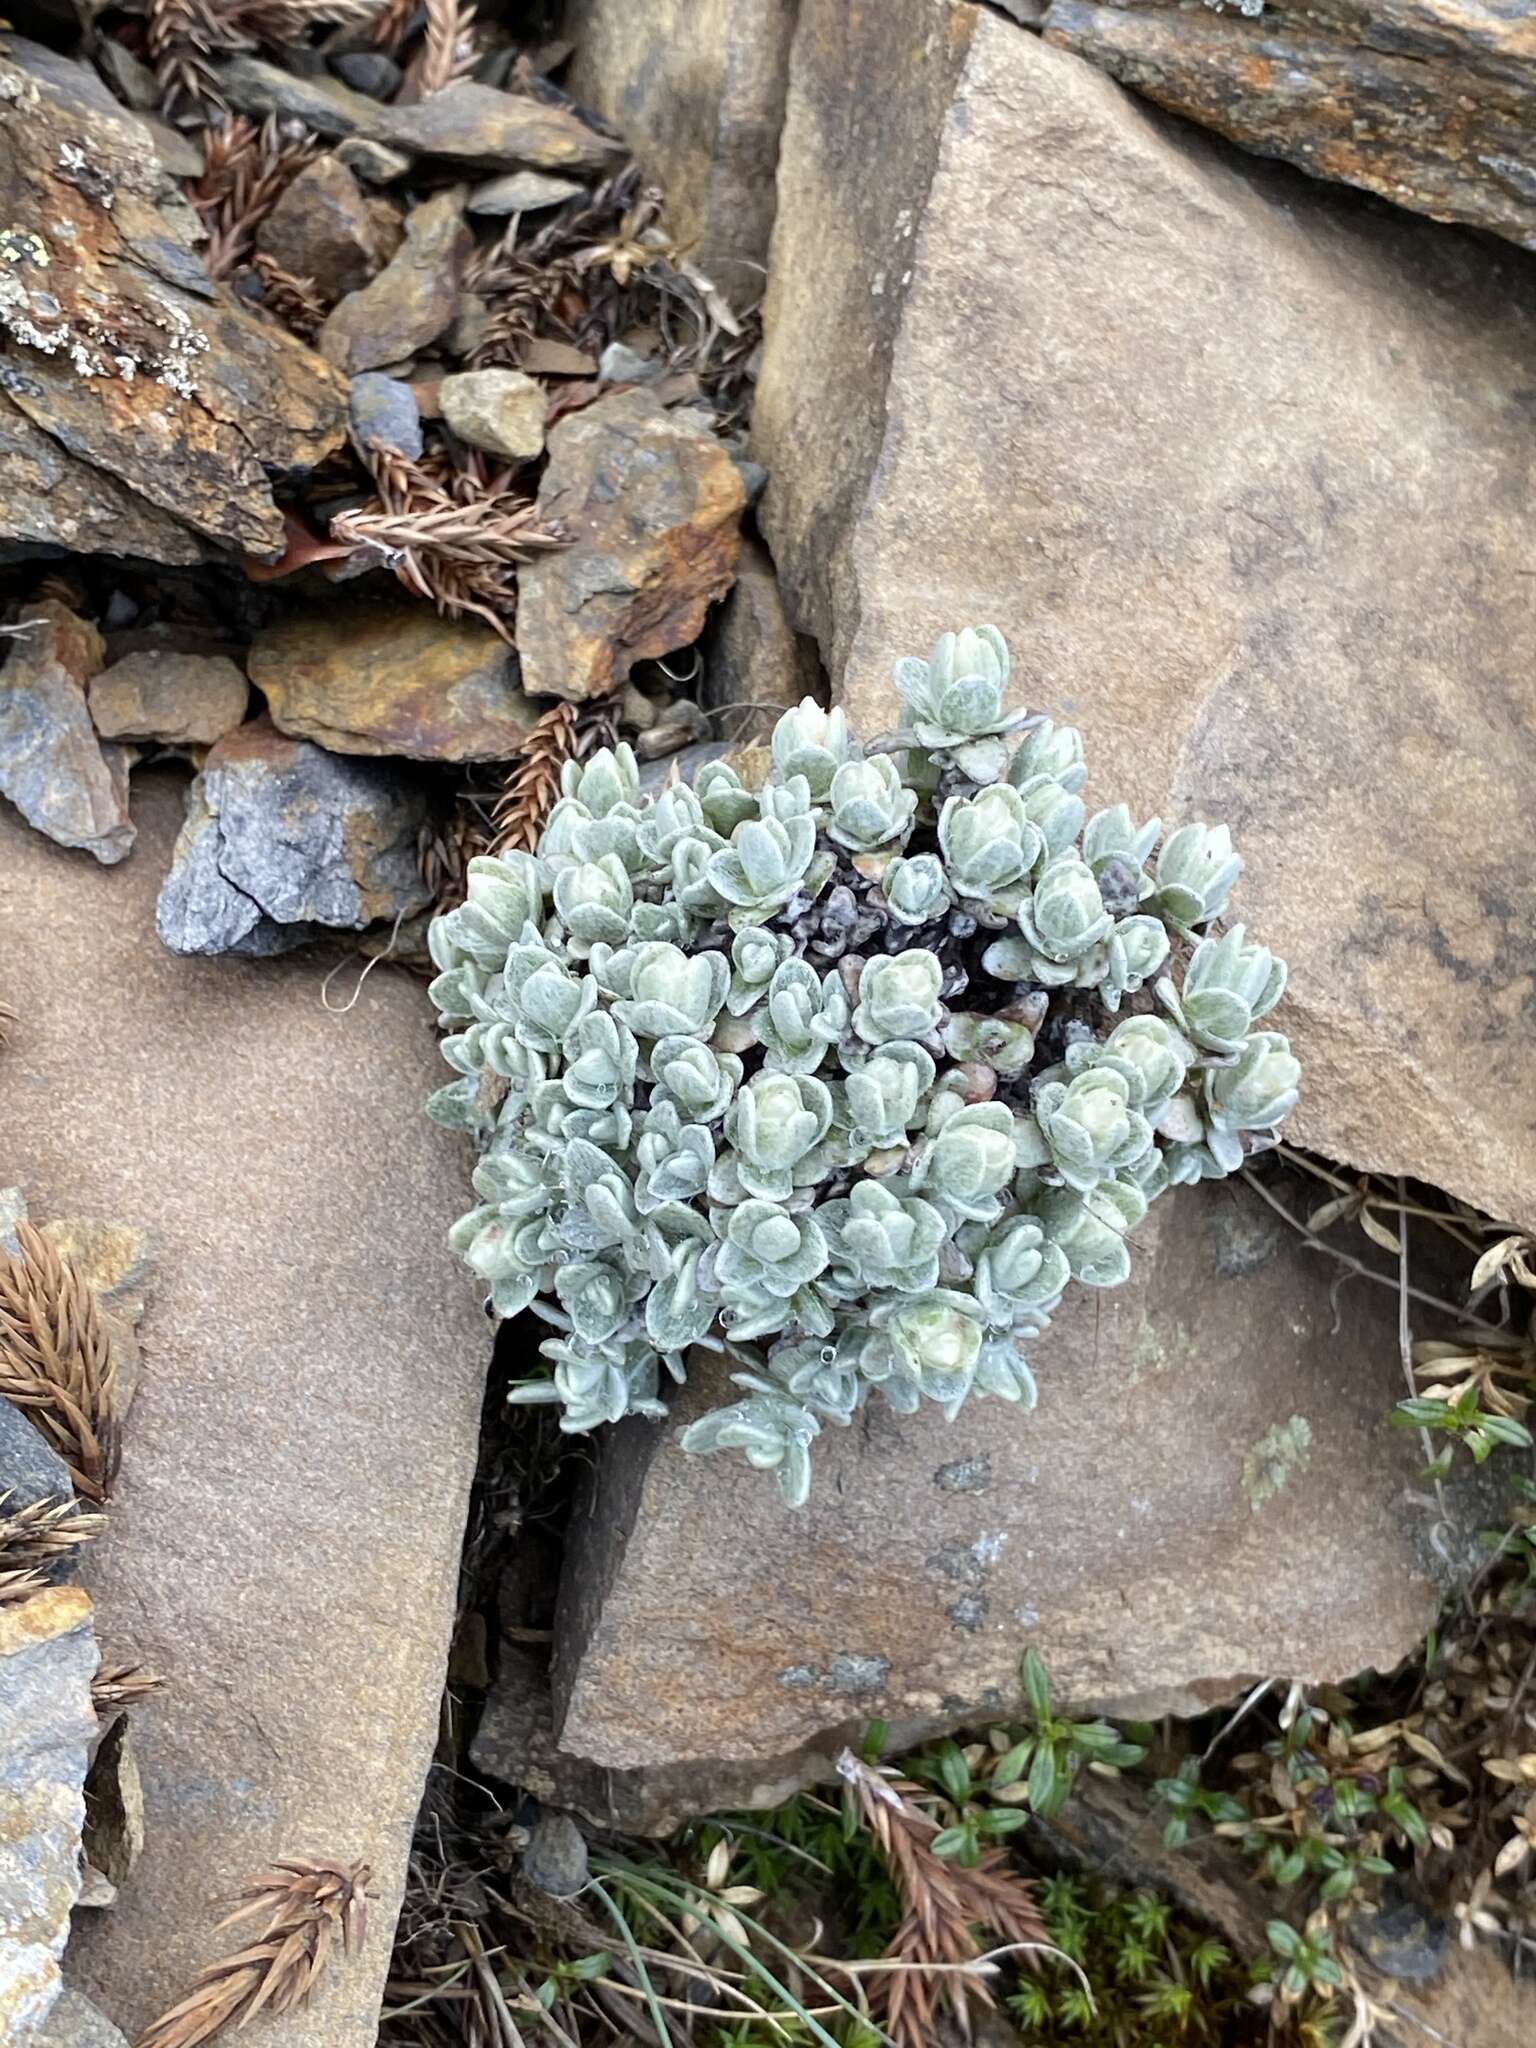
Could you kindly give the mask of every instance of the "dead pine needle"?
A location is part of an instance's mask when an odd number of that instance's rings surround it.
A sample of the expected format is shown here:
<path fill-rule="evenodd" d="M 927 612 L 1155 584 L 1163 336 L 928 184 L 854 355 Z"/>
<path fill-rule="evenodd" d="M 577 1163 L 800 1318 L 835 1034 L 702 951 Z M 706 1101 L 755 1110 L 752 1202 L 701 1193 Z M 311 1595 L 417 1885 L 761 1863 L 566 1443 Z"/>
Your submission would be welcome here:
<path fill-rule="evenodd" d="M 426 0 L 425 37 L 416 77 L 417 90 L 424 99 L 471 75 L 479 55 L 474 6 L 462 0 Z"/>
<path fill-rule="evenodd" d="M 114 1410 L 115 1362 L 108 1333 L 90 1288 L 35 1228 L 24 1220 L 15 1226 L 21 1256 L 0 1258 L 0 1394 L 20 1407 L 64 1461 L 76 1492 L 98 1506 L 108 1498 L 119 1459 L 118 1425 Z"/>
<path fill-rule="evenodd" d="M 559 796 L 561 772 L 566 761 L 578 758 L 578 708 L 571 702 L 558 702 L 542 715 L 530 732 L 491 814 L 491 852 L 534 851 L 548 815 Z"/>
<path fill-rule="evenodd" d="M 338 1941 L 347 1956 L 358 1952 L 364 1939 L 370 1866 L 362 1861 L 345 1864 L 327 1859 L 281 1859 L 243 1890 L 240 1904 L 219 1923 L 216 1932 L 246 1922 L 260 1927 L 251 1943 L 202 1970 L 189 1994 L 141 2033 L 135 2048 L 196 2048 L 229 2027 L 242 2027 L 259 2013 L 283 2014 L 306 2005 Z"/>
<path fill-rule="evenodd" d="M 887 1962 L 902 1965 L 877 1981 L 884 2026 L 901 2048 L 927 2048 L 934 2038 L 934 2011 L 946 2001 L 963 2027 L 972 2000 L 988 2007 L 995 2001 L 975 1967 L 984 1953 L 973 1929 L 987 1927 L 1009 1945 L 1031 1955 L 1052 1946 L 1030 1883 L 1012 1867 L 1005 1849 L 988 1849 L 973 1869 L 937 1856 L 931 1846 L 939 1825 L 903 1794 L 907 1787 L 845 1750 L 838 1760 L 838 1772 L 854 1791 L 859 1816 L 881 1850 L 904 1904 L 905 1914 L 887 1952 Z"/>
<path fill-rule="evenodd" d="M 102 1664 L 91 1683 L 92 1705 L 99 1717 L 138 1705 L 161 1691 L 167 1684 L 165 1677 L 134 1664 Z"/>

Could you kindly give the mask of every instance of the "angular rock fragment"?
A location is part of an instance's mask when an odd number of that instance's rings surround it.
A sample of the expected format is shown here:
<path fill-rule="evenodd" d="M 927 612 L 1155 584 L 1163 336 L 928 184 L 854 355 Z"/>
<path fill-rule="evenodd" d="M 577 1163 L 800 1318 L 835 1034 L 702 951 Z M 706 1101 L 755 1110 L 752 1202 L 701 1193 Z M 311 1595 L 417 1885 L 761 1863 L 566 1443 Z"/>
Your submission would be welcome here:
<path fill-rule="evenodd" d="M 212 1925 L 239 1887 L 277 1855 L 368 1855 L 376 1893 L 361 1954 L 329 1966 L 313 2007 L 260 2030 L 290 2048 L 373 2048 L 406 1857 L 436 1734 L 490 1332 L 443 1239 L 463 1203 L 460 1145 L 419 1113 L 439 1063 L 417 985 L 381 968 L 342 1017 L 323 1008 L 315 962 L 178 959 L 154 942 L 154 897 L 183 808 L 184 777 L 150 767 L 137 778 L 137 857 L 111 870 L 71 861 L 6 815 L 0 817 L 0 958 L 27 994 L 29 1027 L 6 1051 L 4 1103 L 68 1103 L 69 1115 L 4 1115 L 8 1160 L 45 1216 L 90 1208 L 141 1218 L 157 1244 L 156 1282 L 145 1323 L 146 1387 L 135 1408 L 110 1537 L 90 1550 L 85 1570 L 110 1655 L 166 1674 L 171 1683 L 133 1727 L 148 1807 L 143 1855 L 111 1912 L 75 1916 L 68 1979 L 131 2036 L 180 1997 L 216 1952 Z"/>
<path fill-rule="evenodd" d="M 29 823 L 62 845 L 88 851 L 106 865 L 124 859 L 135 838 L 127 803 L 127 761 L 122 747 L 100 745 L 87 705 L 87 684 L 101 667 L 105 647 L 97 628 L 52 599 L 28 606 L 15 631 L 0 645 L 8 649 L 0 669 L 0 793 L 14 803 Z"/>
<path fill-rule="evenodd" d="M 775 176 L 796 7 L 793 0 L 761 0 L 745 8 L 728 0 L 574 0 L 566 26 L 576 45 L 570 83 L 578 99 L 616 126 L 666 192 L 669 222 L 696 262 L 728 292 L 758 295 L 773 220 Z"/>
<path fill-rule="evenodd" d="M 57 453 L 49 459 L 7 424 L 0 431 L 0 530 L 183 560 L 198 558 L 195 536 L 258 555 L 279 553 L 285 536 L 268 475 L 303 471 L 340 444 L 345 391 L 333 370 L 291 337 L 214 291 L 195 251 L 199 223 L 156 155 L 152 135 L 86 68 L 37 46 L 11 38 L 0 58 L 0 217 L 7 240 L 0 270 L 0 328 L 8 338 L 0 363 L 0 414 L 19 413 Z M 41 508 L 26 497 L 60 451 L 69 463 Z M 106 507 L 86 511 L 97 472 L 106 477 Z"/>
<path fill-rule="evenodd" d="M 273 721 L 282 732 L 313 740 L 338 753 L 449 761 L 505 759 L 516 752 L 538 715 L 519 682 L 517 658 L 495 631 L 475 620 L 444 620 L 417 602 L 358 598 L 290 611 L 254 640 L 249 655 L 250 678 L 265 695 Z"/>
<path fill-rule="evenodd" d="M 1196 9 L 1172 0 L 1053 0 L 1042 25 L 1046 40 L 1071 49 L 1162 105 L 1264 155 L 1282 158 L 1316 177 L 1336 179 L 1435 218 L 1490 230 L 1528 248 L 1536 248 L 1536 46 L 1527 9 L 1423 0 L 1387 9 L 1364 7 L 1354 0 L 1270 0 L 1262 8 Z"/>
<path fill-rule="evenodd" d="M 97 1664 L 90 1599 L 80 1587 L 58 1584 L 17 1605 L 0 1605 L 0 1886 L 0 2040 L 26 2044 L 46 2018 L 60 1991 L 59 1963 L 69 1931 L 69 1915 L 79 1891 L 79 1864 L 87 1755 L 98 1729 L 89 1689 Z"/>
<path fill-rule="evenodd" d="M 623 146 L 598 134 L 564 107 L 464 80 L 411 106 L 385 106 L 324 77 L 303 78 L 254 57 L 236 56 L 218 68 L 219 83 L 233 105 L 248 113 L 292 115 L 323 136 L 363 138 L 417 155 L 487 169 L 593 170 L 614 164 Z"/>
<path fill-rule="evenodd" d="M 605 693 L 626 679 L 634 663 L 687 645 L 697 636 L 709 604 L 725 592 L 734 574 L 744 489 L 728 453 L 700 414 L 669 412 L 644 389 L 614 393 L 559 421 L 548 436 L 549 460 L 538 495 L 541 523 L 552 523 L 571 543 L 536 558 L 519 572 L 518 642 L 524 682 L 529 693 L 579 700 Z"/>
<path fill-rule="evenodd" d="M 331 154 L 312 161 L 294 178 L 257 231 L 255 246 L 293 276 L 309 279 L 331 300 L 363 287 L 386 260 L 368 198 L 352 171 Z"/>
<path fill-rule="evenodd" d="M 1421 1177 L 1515 1222 L 1536 1220 L 1536 1129 L 1524 968 L 1536 929 L 1536 873 L 1525 853 L 1536 750 L 1529 709 L 1536 631 L 1530 509 L 1536 418 L 1528 399 L 1535 338 L 1525 256 L 1227 150 L 985 8 L 955 6 L 937 40 L 927 0 L 895 0 L 876 14 L 808 0 L 797 39 L 753 446 L 771 469 L 761 515 L 794 625 L 817 636 L 833 685 L 866 733 L 892 723 L 891 662 L 966 621 L 994 620 L 1011 639 L 1016 697 L 1083 728 L 1093 803 L 1124 796 L 1140 817 L 1225 819 L 1246 862 L 1240 911 L 1290 963 L 1290 992 L 1278 1017 L 1303 1065 L 1296 1138 L 1335 1160 Z"/>
<path fill-rule="evenodd" d="M 419 405 L 410 385 L 377 372 L 368 372 L 352 377 L 349 393 L 349 431 L 354 446 L 365 460 L 370 449 L 393 448 L 411 460 L 420 459 L 424 446 Z"/>
<path fill-rule="evenodd" d="M 148 650 L 126 656 L 94 677 L 88 690 L 90 717 L 101 737 L 173 745 L 210 745 L 243 721 L 249 694 L 247 682 L 237 665 L 228 658 Z"/>
<path fill-rule="evenodd" d="M 42 2028 L 28 2048 L 129 2048 L 126 2037 L 82 1994 L 66 1984 Z"/>
<path fill-rule="evenodd" d="M 417 206 L 406 218 L 404 244 L 370 284 L 344 298 L 322 326 L 318 346 L 327 359 L 352 374 L 401 361 L 438 338 L 453 319 L 463 266 L 472 247 L 472 238 L 462 219 L 462 192 L 450 189 Z"/>
<path fill-rule="evenodd" d="M 467 210 L 480 215 L 499 216 L 542 210 L 580 195 L 585 188 L 577 181 L 531 170 L 508 173 L 477 186 L 468 197 Z"/>
<path fill-rule="evenodd" d="M 1401 1386 L 1392 1295 L 1362 1288 L 1331 1299 L 1331 1274 L 1250 1190 L 1232 1185 L 1168 1194 L 1139 1229 L 1131 1280 L 1110 1292 L 1074 1287 L 1030 1355 L 1041 1393 L 1034 1413 L 983 1400 L 948 1422 L 934 1409 L 897 1419 L 881 1405 L 817 1441 L 817 1485 L 805 1510 L 787 1513 L 775 1489 L 679 1452 L 677 1426 L 725 1397 L 728 1365 L 699 1359 L 665 1426 L 626 1423 L 606 1439 L 591 1516 L 576 1516 L 556 1628 L 559 1749 L 619 1771 L 695 1764 L 697 1811 L 734 1779 L 712 1777 L 716 1762 L 755 1762 L 765 1778 L 795 1770 L 797 1753 L 879 1717 L 910 1733 L 1013 1711 L 1024 1649 L 1041 1653 L 1059 1699 L 1146 1716 L 1219 1704 L 1261 1673 L 1334 1680 L 1406 1655 L 1437 1606 L 1428 1524 L 1409 1505 L 1420 1457 L 1385 1421 Z M 1267 1433 L 1299 1416 L 1309 1429 L 1310 1447 L 1263 1500 L 1245 1477 L 1245 1461 Z"/>
<path fill-rule="evenodd" d="M 531 461 L 543 452 L 546 397 L 543 387 L 533 378 L 518 370 L 494 368 L 445 376 L 438 393 L 443 418 L 464 443 L 515 462 Z"/>
<path fill-rule="evenodd" d="M 189 793 L 187 817 L 158 901 L 157 928 L 165 945 L 183 954 L 270 954 L 304 943 L 324 928 L 359 930 L 376 920 L 408 916 L 431 900 L 417 864 L 417 839 L 429 812 L 424 791 L 401 770 L 332 756 L 305 741 L 286 738 L 260 719 L 227 736 L 211 750 Z"/>

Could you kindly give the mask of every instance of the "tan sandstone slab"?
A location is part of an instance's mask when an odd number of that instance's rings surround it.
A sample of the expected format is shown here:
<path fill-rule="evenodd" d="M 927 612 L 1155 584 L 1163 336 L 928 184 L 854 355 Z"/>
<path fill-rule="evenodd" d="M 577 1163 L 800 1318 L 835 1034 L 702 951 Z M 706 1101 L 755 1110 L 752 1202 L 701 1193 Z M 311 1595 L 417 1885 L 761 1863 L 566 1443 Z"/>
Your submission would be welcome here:
<path fill-rule="evenodd" d="M 134 1728 L 145 1797 L 145 1849 L 112 1912 L 82 1917 L 70 1949 L 71 1980 L 131 2036 L 227 1944 L 212 1931 L 231 1892 L 275 1854 L 368 1856 L 378 1896 L 362 1961 L 331 1966 L 312 2012 L 283 2020 L 284 2048 L 371 2048 L 409 1840 L 434 1739 L 488 1342 L 479 1310 L 441 1242 L 463 1199 L 459 1149 L 420 1114 L 438 1063 L 428 1014 L 414 982 L 376 972 L 344 1017 L 321 1008 L 322 961 L 187 960 L 168 953 L 154 936 L 154 901 L 182 815 L 181 780 L 157 772 L 134 788 L 139 840 L 132 859 L 109 872 L 0 818 L 0 952 L 26 1001 L 0 1073 L 0 1150 L 38 1218 L 85 1213 L 131 1216 L 152 1232 L 156 1261 L 140 1337 L 144 1356 L 110 1526 L 84 1570 L 106 1654 L 164 1672 L 171 1681 Z"/>
<path fill-rule="evenodd" d="M 1389 1667 L 1410 1650 L 1435 1612 L 1427 1522 L 1410 1503 L 1420 1450 L 1386 1422 L 1401 1387 L 1392 1292 L 1359 1286 L 1330 1301 L 1332 1276 L 1253 1193 L 1231 1185 L 1179 1191 L 1157 1204 L 1137 1233 L 1132 1279 L 1116 1291 L 1074 1288 L 1030 1354 L 1041 1389 L 1036 1413 L 973 1400 L 950 1425 L 934 1410 L 898 1419 L 879 1403 L 816 1441 L 811 1503 L 797 1514 L 736 1456 L 685 1457 L 677 1426 L 732 1394 L 718 1365 L 696 1368 L 664 1427 L 629 1422 L 607 1442 L 590 1517 L 576 1517 L 556 1635 L 560 1749 L 615 1770 L 698 1763 L 697 1804 L 708 1807 L 714 1761 L 773 1763 L 879 1716 L 908 1732 L 961 1724 L 1014 1707 L 1023 1650 L 1037 1648 L 1062 1699 L 1127 1712 L 1191 1711 L 1227 1698 L 1258 1675 L 1334 1681 L 1367 1666 Z"/>
<path fill-rule="evenodd" d="M 1531 1088 L 1536 869 L 1529 856 L 1530 791 L 1536 778 L 1536 543 L 1535 292 L 1529 257 L 1245 158 L 1150 109 L 1082 61 L 973 6 L 902 0 L 877 9 L 806 0 L 795 46 L 755 440 L 771 476 L 761 514 L 796 626 L 816 632 L 836 687 L 865 727 L 894 723 L 891 661 L 964 622 L 995 621 L 1014 646 L 1016 694 L 1083 727 L 1092 800 L 1128 799 L 1142 816 L 1225 818 L 1249 864 L 1237 907 L 1291 965 L 1291 993 L 1279 1016 L 1305 1066 L 1295 1137 L 1354 1165 L 1419 1175 L 1497 1214 L 1536 1221 L 1536 1089 Z"/>

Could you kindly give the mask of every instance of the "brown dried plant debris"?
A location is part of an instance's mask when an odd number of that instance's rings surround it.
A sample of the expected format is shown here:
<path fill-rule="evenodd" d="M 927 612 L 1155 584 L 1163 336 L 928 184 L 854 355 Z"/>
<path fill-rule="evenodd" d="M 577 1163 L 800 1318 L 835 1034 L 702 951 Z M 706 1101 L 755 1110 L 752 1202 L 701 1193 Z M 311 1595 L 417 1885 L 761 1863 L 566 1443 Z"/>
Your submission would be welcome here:
<path fill-rule="evenodd" d="M 108 1498 L 119 1458 L 118 1426 L 114 1411 L 115 1362 L 109 1334 L 90 1288 L 33 1226 L 23 1220 L 15 1226 L 21 1256 L 0 1258 L 0 1393 L 23 1410 L 65 1462 L 77 1493 L 98 1506 Z"/>
<path fill-rule="evenodd" d="M 228 280 L 249 258 L 257 231 L 290 182 L 315 156 L 319 144 L 295 124 L 270 115 L 259 126 L 240 114 L 229 114 L 206 131 L 204 173 L 185 188 L 209 235 L 203 253 L 206 269 L 215 280 Z"/>
<path fill-rule="evenodd" d="M 1 998 L 0 1000 L 0 1048 L 4 1047 L 8 1039 L 10 1028 L 18 1021 L 17 1012 Z"/>
<path fill-rule="evenodd" d="M 316 336 L 327 315 L 328 308 L 313 279 L 297 276 L 287 271 L 269 255 L 258 253 L 252 258 L 251 266 L 263 285 L 263 304 L 274 317 L 300 339 L 310 342 Z"/>
<path fill-rule="evenodd" d="M 550 811 L 559 795 L 561 772 L 566 761 L 578 758 L 579 731 L 576 704 L 561 701 L 552 706 L 534 725 L 491 813 L 491 852 L 499 854 L 511 851 L 534 851 Z"/>
<path fill-rule="evenodd" d="M 378 552 L 408 590 L 433 602 L 441 614 L 479 616 L 510 642 L 516 607 L 515 567 L 537 550 L 563 545 L 563 536 L 540 527 L 535 502 L 510 488 L 510 469 L 494 469 L 486 458 L 470 450 L 458 462 L 437 451 L 417 463 L 393 448 L 375 446 L 368 453 L 378 495 L 373 505 L 336 516 L 330 527 L 331 539 Z"/>
<path fill-rule="evenodd" d="M 215 54 L 249 49 L 265 42 L 280 49 L 302 43 L 313 28 L 367 22 L 378 12 L 384 0 L 145 0 L 147 53 L 161 90 L 163 108 L 172 115 L 224 106 L 212 60 Z"/>
<path fill-rule="evenodd" d="M 121 1663 L 100 1666 L 91 1684 L 92 1706 L 99 1717 L 138 1705 L 163 1690 L 168 1682 L 164 1676 L 152 1672 L 137 1664 Z"/>
<path fill-rule="evenodd" d="M 464 0 L 425 0 L 425 35 L 420 55 L 407 77 L 407 88 L 414 88 L 412 96 L 429 97 L 471 75 L 480 55 L 475 6 Z"/>
<path fill-rule="evenodd" d="M 345 1864 L 327 1859 L 282 1859 L 244 1888 L 241 1905 L 218 1924 L 217 1932 L 243 1922 L 258 1922 L 260 1931 L 249 1945 L 203 1969 L 188 1995 L 142 2032 L 135 2048 L 197 2048 L 227 2027 L 240 2028 L 259 2013 L 283 2014 L 306 2005 L 339 1937 L 344 1953 L 354 1955 L 364 1941 L 370 1865 L 362 1861 Z"/>
<path fill-rule="evenodd" d="M 82 1509 L 72 1500 L 42 1500 L 11 1508 L 9 1492 L 0 1494 L 0 1571 L 45 1568 L 71 1555 L 106 1529 L 106 1516 L 89 1509 Z"/>
<path fill-rule="evenodd" d="M 977 1961 L 984 1952 L 973 1929 L 986 1927 L 1005 1945 L 1033 1951 L 1051 1945 L 1031 1884 L 1012 1867 L 1006 1849 L 987 1849 L 973 1869 L 935 1855 L 931 1844 L 940 1827 L 908 1796 L 918 1788 L 866 1764 L 845 1750 L 838 1760 L 839 1774 L 854 1788 L 859 1814 L 884 1856 L 906 1909 L 886 1956 L 906 1966 L 883 1975 L 880 1992 L 885 2027 L 901 2048 L 929 2048 L 935 2037 L 935 2010 L 947 2001 L 964 2028 L 970 1999 L 988 2007 L 995 2003 L 982 1977 L 955 1968 Z"/>

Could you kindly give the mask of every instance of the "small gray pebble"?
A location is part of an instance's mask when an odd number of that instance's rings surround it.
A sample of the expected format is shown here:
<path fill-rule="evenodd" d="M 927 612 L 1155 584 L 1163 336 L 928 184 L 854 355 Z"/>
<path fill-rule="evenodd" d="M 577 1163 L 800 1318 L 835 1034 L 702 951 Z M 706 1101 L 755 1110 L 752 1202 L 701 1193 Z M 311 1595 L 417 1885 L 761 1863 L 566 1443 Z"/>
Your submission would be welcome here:
<path fill-rule="evenodd" d="M 355 90 L 378 100 L 389 100 L 400 86 L 402 75 L 399 65 L 382 52 L 365 50 L 345 53 L 332 59 L 332 69 L 343 82 Z"/>
<path fill-rule="evenodd" d="M 423 451 L 423 433 L 417 400 L 407 384 L 379 372 L 366 372 L 352 377 L 348 401 L 350 433 L 354 446 L 362 456 L 370 446 L 394 447 L 412 461 L 420 458 Z"/>
<path fill-rule="evenodd" d="M 599 376 L 604 383 L 641 383 L 653 381 L 664 373 L 666 366 L 662 361 L 644 356 L 621 342 L 616 341 L 609 344 L 602 353 L 599 365 Z"/>
<path fill-rule="evenodd" d="M 522 1874 L 538 1889 L 553 1897 L 571 1897 L 581 1891 L 588 1878 L 588 1854 L 586 1840 L 570 1815 L 548 1812 L 532 1827 L 522 1858 Z"/>

